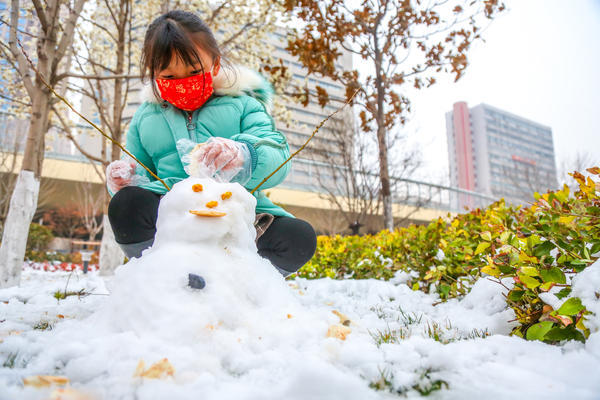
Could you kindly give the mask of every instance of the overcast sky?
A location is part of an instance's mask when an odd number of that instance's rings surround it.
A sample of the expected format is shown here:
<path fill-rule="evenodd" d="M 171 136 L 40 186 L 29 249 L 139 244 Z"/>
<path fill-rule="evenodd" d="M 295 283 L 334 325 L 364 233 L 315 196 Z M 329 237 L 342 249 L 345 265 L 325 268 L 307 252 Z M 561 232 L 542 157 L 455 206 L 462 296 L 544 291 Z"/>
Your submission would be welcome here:
<path fill-rule="evenodd" d="M 413 97 L 413 118 L 408 127 L 417 138 L 425 163 L 428 179 L 437 180 L 446 179 L 448 166 L 444 115 L 456 101 L 466 101 L 470 108 L 483 102 L 550 127 L 553 132 L 556 162 L 559 169 L 563 159 L 574 156 L 578 152 L 588 152 L 600 160 L 600 39 L 600 0 L 505 0 L 510 10 L 494 21 L 484 35 L 486 42 L 478 43 L 469 54 L 470 64 L 464 77 L 456 83 L 446 79 Z"/>

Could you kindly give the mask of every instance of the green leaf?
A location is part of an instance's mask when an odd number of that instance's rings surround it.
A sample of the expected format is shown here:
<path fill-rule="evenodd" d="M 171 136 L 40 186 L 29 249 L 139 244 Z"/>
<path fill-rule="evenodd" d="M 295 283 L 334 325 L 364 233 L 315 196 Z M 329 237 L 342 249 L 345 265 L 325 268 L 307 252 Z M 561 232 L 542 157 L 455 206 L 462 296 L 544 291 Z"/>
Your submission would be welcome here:
<path fill-rule="evenodd" d="M 534 255 L 537 257 L 547 256 L 550 255 L 550 251 L 554 249 L 556 247 L 552 242 L 548 241 L 542 243 L 535 246 L 534 249 Z"/>
<path fill-rule="evenodd" d="M 548 270 L 542 270 L 541 269 L 540 274 L 544 282 L 551 282 L 555 283 L 564 284 L 566 283 L 566 277 L 562 270 L 557 267 L 553 267 Z"/>
<path fill-rule="evenodd" d="M 495 266 L 497 266 L 501 273 L 506 274 L 514 275 L 515 269 L 515 268 L 509 265 L 499 264 Z"/>
<path fill-rule="evenodd" d="M 558 299 L 562 299 L 566 297 L 570 294 L 572 289 L 569 287 L 568 287 L 560 290 L 556 295 L 556 296 Z"/>
<path fill-rule="evenodd" d="M 522 274 L 518 274 L 518 276 L 521 281 L 527 288 L 532 289 L 536 288 L 536 287 L 540 286 L 541 283 L 536 279 L 532 277 L 525 275 Z"/>
<path fill-rule="evenodd" d="M 586 268 L 587 264 L 587 263 L 581 260 L 573 260 L 569 262 L 570 264 L 577 273 L 581 272 L 582 271 Z"/>
<path fill-rule="evenodd" d="M 560 327 L 556 327 L 550 330 L 545 334 L 546 340 L 551 341 L 560 341 L 568 339 L 571 335 L 567 329 L 561 329 Z"/>
<path fill-rule="evenodd" d="M 480 234 L 481 238 L 487 241 L 491 241 L 492 240 L 491 233 L 489 231 L 485 231 Z"/>
<path fill-rule="evenodd" d="M 524 290 L 510 290 L 507 296 L 508 298 L 509 299 L 513 301 L 520 301 L 523 296 L 525 292 Z"/>
<path fill-rule="evenodd" d="M 479 254 L 486 250 L 486 249 L 490 247 L 491 244 L 488 242 L 480 242 L 475 251 L 475 255 Z"/>
<path fill-rule="evenodd" d="M 593 215 L 600 215 L 600 207 L 594 206 L 589 206 L 591 207 L 587 207 L 586 210 L 587 212 Z"/>
<path fill-rule="evenodd" d="M 556 327 L 551 329 L 545 336 L 545 341 L 549 341 L 554 342 L 565 340 L 577 340 L 581 342 L 585 342 L 585 338 L 583 334 L 579 331 L 575 329 L 574 325 L 570 325 L 569 327 L 565 328 Z"/>
<path fill-rule="evenodd" d="M 438 289 L 441 298 L 447 298 L 451 288 L 449 285 L 444 284 L 440 284 L 439 288 Z"/>
<path fill-rule="evenodd" d="M 570 316 L 577 315 L 581 310 L 585 309 L 581 302 L 580 298 L 573 297 L 575 298 L 570 298 L 563 303 L 561 307 L 557 310 L 557 314 L 562 315 Z"/>
<path fill-rule="evenodd" d="M 526 336 L 526 340 L 538 340 L 542 341 L 547 333 L 551 330 L 553 326 L 553 322 L 549 321 L 544 321 L 533 325 L 527 329 Z"/>

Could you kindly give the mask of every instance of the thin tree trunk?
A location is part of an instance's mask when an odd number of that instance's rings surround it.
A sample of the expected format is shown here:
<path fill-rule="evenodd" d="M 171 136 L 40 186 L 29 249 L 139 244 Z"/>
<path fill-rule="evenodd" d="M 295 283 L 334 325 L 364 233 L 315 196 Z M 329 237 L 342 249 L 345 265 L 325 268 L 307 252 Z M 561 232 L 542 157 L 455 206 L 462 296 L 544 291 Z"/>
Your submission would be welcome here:
<path fill-rule="evenodd" d="M 379 49 L 378 44 L 377 32 L 375 31 L 374 36 L 376 67 L 376 76 L 375 83 L 377 92 L 375 120 L 377 125 L 377 131 L 378 151 L 380 172 L 381 190 L 384 218 L 384 227 L 390 231 L 393 231 L 394 225 L 392 207 L 391 189 L 389 173 L 389 168 L 387 134 L 385 123 L 385 112 L 384 108 L 385 102 L 385 93 L 382 72 L 382 55 Z"/>
<path fill-rule="evenodd" d="M 112 275 L 117 267 L 123 263 L 124 259 L 124 255 L 121 249 L 114 239 L 114 234 L 107 215 L 108 201 L 104 204 L 103 227 L 103 233 L 100 251 L 100 275 Z M 113 89 L 113 107 L 111 136 L 116 142 L 120 143 L 122 138 L 122 120 L 123 104 L 126 100 L 123 91 L 124 79 L 115 79 Z M 117 48 L 117 62 L 115 74 L 119 75 L 125 73 L 125 60 L 126 28 L 128 17 L 131 11 L 127 2 L 123 0 L 120 5 Z M 119 159 L 121 150 L 114 142 L 111 146 L 110 157 L 112 161 Z M 106 158 L 105 151 L 106 141 L 103 141 L 103 158 Z"/>
<path fill-rule="evenodd" d="M 390 184 L 389 167 L 388 152 L 385 128 L 379 125 L 377 134 L 379 153 L 380 179 L 381 183 L 381 191 L 384 216 L 384 228 L 393 231 L 394 227 L 392 207 L 391 185 Z"/>
<path fill-rule="evenodd" d="M 2 238 L 2 243 L 0 247 L 0 287 L 19 285 L 21 272 L 25 255 L 29 228 L 37 206 L 40 183 L 40 177 L 43 158 L 44 138 L 47 127 L 50 104 L 49 93 L 38 89 L 32 100 L 32 119 L 28 131 L 22 167 L 13 191 Z"/>
<path fill-rule="evenodd" d="M 11 199 L 9 210 L 4 228 L 0 250 L 0 288 L 4 288 L 14 286 L 19 284 L 22 270 L 29 228 L 32 219 L 35 211 L 39 192 L 40 181 L 32 171 L 22 170 L 19 174 Z"/>

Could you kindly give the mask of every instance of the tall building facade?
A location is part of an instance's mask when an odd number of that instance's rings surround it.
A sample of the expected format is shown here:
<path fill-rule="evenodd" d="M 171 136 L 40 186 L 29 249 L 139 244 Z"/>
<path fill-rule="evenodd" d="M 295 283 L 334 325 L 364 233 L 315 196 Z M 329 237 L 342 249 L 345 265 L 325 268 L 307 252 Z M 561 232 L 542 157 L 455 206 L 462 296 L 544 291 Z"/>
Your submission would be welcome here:
<path fill-rule="evenodd" d="M 291 118 L 295 123 L 288 127 L 283 121 L 276 121 L 277 128 L 286 136 L 290 147 L 290 152 L 294 152 L 305 143 L 319 123 L 325 119 L 339 108 L 345 99 L 345 88 L 341 83 L 335 82 L 328 78 L 320 77 L 315 75 L 307 77 L 305 67 L 285 49 L 287 45 L 287 38 L 285 29 L 279 29 L 270 35 L 269 42 L 274 48 L 274 58 L 281 59 L 290 72 L 294 81 L 308 85 L 312 92 L 316 92 L 315 88 L 319 86 L 327 91 L 330 98 L 338 101 L 332 102 L 324 107 L 319 106 L 313 96 L 307 107 L 297 103 L 289 102 L 285 104 L 286 108 L 291 111 Z M 294 159 L 290 173 L 282 185 L 292 188 L 311 191 L 320 190 L 319 186 L 328 184 L 326 173 L 322 171 L 324 166 L 319 163 L 319 156 L 310 150 L 316 150 L 322 154 L 324 149 L 328 158 L 341 160 L 342 156 L 331 135 L 330 129 L 326 123 L 311 141 L 309 146 Z M 342 56 L 337 60 L 336 67 L 341 70 L 350 71 L 353 67 L 352 54 L 341 49 Z M 354 119 L 351 111 L 345 110 L 339 114 L 349 121 Z M 316 177 L 318 168 L 322 169 L 318 178 Z M 343 161 L 339 161 L 340 167 Z M 331 181 L 329 185 L 335 185 Z M 347 125 L 352 126 L 351 122 Z"/>
<path fill-rule="evenodd" d="M 469 108 L 465 102 L 456 102 L 452 111 L 446 113 L 446 126 L 451 185 L 466 190 L 487 194 L 498 198 L 502 197 L 514 204 L 525 204 L 533 200 L 533 192 L 544 192 L 557 187 L 557 177 L 552 132 L 551 128 L 527 119 L 485 104 Z M 458 200 L 461 206 L 470 206 L 467 196 Z"/>

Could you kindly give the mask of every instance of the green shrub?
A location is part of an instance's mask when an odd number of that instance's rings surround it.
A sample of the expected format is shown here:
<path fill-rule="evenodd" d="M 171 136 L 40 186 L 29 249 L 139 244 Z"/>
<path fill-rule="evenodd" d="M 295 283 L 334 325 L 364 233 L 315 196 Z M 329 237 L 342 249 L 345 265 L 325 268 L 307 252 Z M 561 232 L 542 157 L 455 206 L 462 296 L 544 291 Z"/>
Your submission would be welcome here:
<path fill-rule="evenodd" d="M 30 251 L 39 251 L 46 250 L 54 236 L 49 228 L 42 225 L 35 223 L 30 224 L 30 225 L 26 248 Z"/>
<path fill-rule="evenodd" d="M 526 208 L 507 206 L 503 200 L 493 203 L 489 207 L 458 215 L 448 221 L 438 219 L 425 226 L 411 226 L 390 232 L 383 231 L 375 235 L 319 237 L 317 251 L 312 260 L 297 272 L 297 276 L 312 279 L 326 277 L 338 279 L 390 279 L 399 270 L 410 273 L 412 278 L 407 283 L 415 290 L 437 292 L 442 300 L 465 295 L 476 280 L 486 273 L 502 284 L 502 279 L 509 278 L 515 282 L 507 295 L 507 305 L 513 309 L 520 324 L 513 330 L 513 334 L 532 340 L 540 340 L 551 343 L 573 339 L 584 341 L 589 332 L 584 323 L 587 311 L 578 298 L 569 297 L 572 278 L 596 260 L 600 251 L 600 200 L 596 182 L 576 172 L 573 176 L 579 184 L 579 190 L 572 194 L 567 186 L 561 190 L 541 195 L 535 193 L 536 203 Z M 539 295 L 550 291 L 565 302 L 556 310 L 543 302 Z M 590 168 L 591 175 L 600 175 L 600 168 Z"/>

